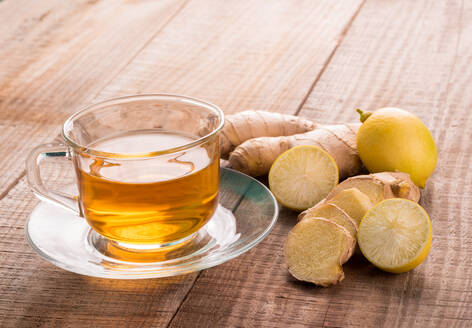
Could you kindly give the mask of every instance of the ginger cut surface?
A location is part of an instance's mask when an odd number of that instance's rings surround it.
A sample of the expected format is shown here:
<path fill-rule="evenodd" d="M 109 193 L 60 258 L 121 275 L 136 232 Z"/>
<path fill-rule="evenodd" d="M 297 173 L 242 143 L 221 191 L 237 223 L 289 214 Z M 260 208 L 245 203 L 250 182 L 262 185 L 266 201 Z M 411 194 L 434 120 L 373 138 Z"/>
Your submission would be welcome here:
<path fill-rule="evenodd" d="M 321 203 L 316 206 L 309 209 L 299 214 L 299 220 L 302 220 L 306 218 L 319 217 L 324 218 L 341 226 L 345 228 L 350 234 L 353 239 L 356 240 L 357 236 L 358 225 L 349 215 L 336 205 L 327 203 Z"/>
<path fill-rule="evenodd" d="M 360 223 L 365 214 L 373 205 L 368 196 L 356 188 L 351 188 L 340 191 L 336 196 L 329 200 L 328 199 L 328 203 L 336 205 L 349 215 L 356 223 L 358 227 Z"/>
<path fill-rule="evenodd" d="M 407 173 L 397 172 L 382 172 L 366 175 L 360 175 L 349 178 L 339 184 L 327 195 L 326 199 L 327 201 L 337 195 L 340 191 L 351 188 L 356 188 L 368 196 L 373 205 L 374 205 L 385 199 L 392 198 L 403 198 L 418 202 L 420 197 L 420 190 L 412 181 Z"/>
<path fill-rule="evenodd" d="M 344 279 L 344 273 L 342 269 L 342 264 L 346 262 L 352 253 L 355 246 L 354 240 L 346 229 L 339 225 L 323 218 L 306 218 L 299 222 L 295 226 L 290 232 L 286 240 L 284 247 L 285 262 L 289 271 L 296 279 L 313 283 L 322 286 L 327 286 L 336 284 Z"/>

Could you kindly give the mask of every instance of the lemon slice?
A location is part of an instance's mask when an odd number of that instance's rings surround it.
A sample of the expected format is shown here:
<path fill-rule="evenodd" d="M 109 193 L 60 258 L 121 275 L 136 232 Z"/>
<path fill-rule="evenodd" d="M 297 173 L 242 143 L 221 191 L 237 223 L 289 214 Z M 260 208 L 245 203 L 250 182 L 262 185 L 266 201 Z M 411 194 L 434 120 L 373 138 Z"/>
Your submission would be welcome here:
<path fill-rule="evenodd" d="M 335 161 L 327 152 L 320 148 L 315 146 L 304 145 L 292 148 L 282 154 L 276 159 L 271 168 L 268 176 L 270 188 L 274 195 L 280 203 L 289 208 L 300 211 L 311 207 L 315 205 L 327 195 L 338 183 L 338 168 Z"/>
<path fill-rule="evenodd" d="M 427 256 L 431 246 L 432 240 L 432 229 L 430 220 L 428 215 L 424 209 L 416 203 L 409 200 L 396 198 L 384 200 L 369 210 L 361 221 L 358 234 L 358 243 L 361 251 L 370 262 L 382 270 L 395 273 L 403 273 L 411 270 L 420 264 Z"/>

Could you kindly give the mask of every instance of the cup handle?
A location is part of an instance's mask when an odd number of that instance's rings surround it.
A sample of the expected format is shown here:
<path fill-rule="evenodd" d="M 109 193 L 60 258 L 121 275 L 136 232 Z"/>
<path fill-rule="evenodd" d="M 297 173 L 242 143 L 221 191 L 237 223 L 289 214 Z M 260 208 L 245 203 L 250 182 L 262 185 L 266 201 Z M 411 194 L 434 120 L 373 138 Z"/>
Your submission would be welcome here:
<path fill-rule="evenodd" d="M 70 211 L 79 216 L 83 216 L 81 213 L 77 197 L 75 196 L 60 192 L 49 190 L 45 187 L 41 178 L 39 166 L 40 162 L 52 157 L 56 158 L 61 157 L 65 159 L 70 159 L 71 155 L 68 147 L 60 143 L 51 143 L 40 145 L 33 149 L 28 156 L 26 162 L 26 171 L 28 183 L 35 195 L 41 200 L 49 202 Z"/>

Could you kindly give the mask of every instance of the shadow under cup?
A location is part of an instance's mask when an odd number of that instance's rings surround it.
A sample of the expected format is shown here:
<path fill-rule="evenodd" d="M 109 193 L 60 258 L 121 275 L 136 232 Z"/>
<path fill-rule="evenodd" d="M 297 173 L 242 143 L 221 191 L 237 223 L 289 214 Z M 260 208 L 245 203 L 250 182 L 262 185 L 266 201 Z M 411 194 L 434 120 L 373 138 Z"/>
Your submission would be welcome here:
<path fill-rule="evenodd" d="M 149 249 L 177 244 L 187 239 L 205 225 L 215 212 L 218 204 L 219 169 L 219 149 L 218 134 L 223 125 L 223 113 L 218 107 L 202 101 L 186 97 L 166 95 L 142 95 L 114 99 L 90 106 L 70 117 L 64 124 L 63 136 L 72 151 L 72 157 L 76 172 L 79 195 L 78 199 L 80 215 L 85 217 L 91 228 L 101 236 L 130 248 Z"/>

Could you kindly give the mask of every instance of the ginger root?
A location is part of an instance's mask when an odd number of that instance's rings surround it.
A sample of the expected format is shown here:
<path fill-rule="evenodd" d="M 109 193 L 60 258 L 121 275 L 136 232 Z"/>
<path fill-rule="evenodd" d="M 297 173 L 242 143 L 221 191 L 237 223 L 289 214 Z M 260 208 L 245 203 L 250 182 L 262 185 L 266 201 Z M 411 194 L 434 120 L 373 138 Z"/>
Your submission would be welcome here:
<path fill-rule="evenodd" d="M 222 130 L 220 136 L 220 147 L 221 157 L 226 159 L 231 151 L 237 146 L 250 139 L 264 136 L 268 137 L 287 136 L 306 132 L 315 129 L 317 125 L 310 121 L 297 116 L 261 111 L 244 111 L 233 115 L 226 116 L 225 121 L 225 125 Z"/>
<path fill-rule="evenodd" d="M 314 207 L 300 214 L 300 222 L 290 231 L 285 244 L 285 259 L 289 272 L 297 279 L 314 283 L 318 285 L 327 286 L 335 284 L 345 278 L 341 267 L 352 255 L 356 247 L 357 233 L 360 221 L 367 210 L 373 206 L 367 195 L 355 188 L 350 188 L 341 191 L 331 199 L 332 203 L 321 202 Z"/>
<path fill-rule="evenodd" d="M 347 213 L 337 206 L 333 204 L 326 203 L 322 203 L 303 212 L 298 216 L 299 221 L 300 220 L 307 218 L 319 217 L 324 218 L 341 226 L 345 228 L 350 234 L 353 239 L 356 240 L 357 236 L 358 225 Z"/>
<path fill-rule="evenodd" d="M 285 260 L 290 273 L 297 279 L 312 282 L 318 285 L 327 286 L 338 283 L 344 276 L 341 265 L 345 263 L 352 255 L 356 247 L 357 233 L 360 221 L 367 211 L 372 207 L 372 203 L 367 195 L 355 188 L 340 190 L 330 201 L 331 203 L 322 202 L 300 214 L 300 221 L 290 232 L 285 244 Z"/>
<path fill-rule="evenodd" d="M 328 203 L 336 205 L 349 215 L 356 223 L 358 227 L 362 219 L 365 214 L 373 205 L 368 196 L 356 188 L 351 188 L 340 191 L 336 196 L 329 200 L 328 199 Z"/>
<path fill-rule="evenodd" d="M 356 149 L 356 133 L 361 124 L 319 125 L 295 116 L 269 113 L 256 111 L 248 111 L 228 116 L 220 138 L 221 157 L 226 159 L 231 151 L 227 166 L 253 176 L 258 176 L 268 173 L 272 164 L 279 155 L 291 148 L 302 145 L 311 145 L 320 147 L 329 153 L 334 159 L 338 166 L 340 179 L 360 173 L 363 167 Z"/>
<path fill-rule="evenodd" d="M 351 188 L 356 188 L 368 196 L 373 205 L 385 199 L 392 198 L 403 198 L 418 202 L 420 198 L 420 190 L 413 182 L 407 173 L 397 172 L 383 172 L 367 175 L 360 175 L 349 178 L 339 184 L 329 193 L 324 201 L 328 201 L 337 195 L 340 191 Z"/>
<path fill-rule="evenodd" d="M 284 247 L 285 262 L 289 271 L 296 279 L 314 283 L 325 287 L 331 285 L 336 284 L 344 279 L 344 274 L 341 265 L 346 262 L 351 255 L 355 246 L 355 242 L 347 230 L 341 226 L 324 218 L 314 218 L 310 217 L 302 220 L 291 230 L 286 240 Z"/>

